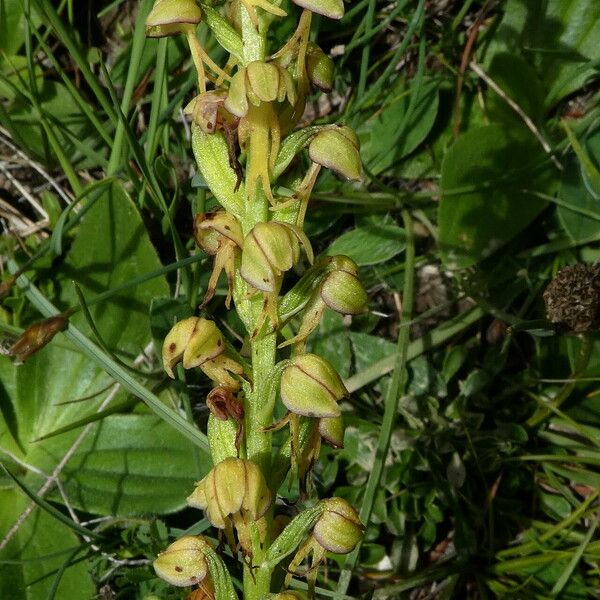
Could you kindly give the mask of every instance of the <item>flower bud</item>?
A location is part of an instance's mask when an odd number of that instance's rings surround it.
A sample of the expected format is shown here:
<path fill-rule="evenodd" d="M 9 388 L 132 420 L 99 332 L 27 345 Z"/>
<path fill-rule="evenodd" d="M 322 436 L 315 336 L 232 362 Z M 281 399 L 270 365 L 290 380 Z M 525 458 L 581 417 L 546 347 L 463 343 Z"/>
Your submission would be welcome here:
<path fill-rule="evenodd" d="M 215 257 L 212 271 L 201 308 L 205 306 L 214 296 L 219 277 L 223 270 L 226 274 L 228 286 L 228 292 L 225 305 L 229 308 L 232 297 L 236 257 L 242 245 L 243 236 L 240 224 L 234 216 L 224 211 L 220 211 L 212 214 L 197 213 L 194 220 L 194 235 L 196 242 L 206 253 Z"/>
<path fill-rule="evenodd" d="M 309 79 L 318 88 L 325 92 L 331 91 L 333 83 L 334 69 L 334 62 L 318 45 L 313 42 L 309 42 L 306 51 L 306 68 Z"/>
<path fill-rule="evenodd" d="M 309 156 L 312 161 L 333 171 L 349 180 L 360 180 L 362 171 L 358 139 L 352 129 L 346 126 L 338 126 L 321 130 L 309 144 Z"/>
<path fill-rule="evenodd" d="M 173 367 L 181 361 L 186 348 L 198 321 L 198 317 L 190 317 L 176 323 L 171 329 L 164 340 L 162 352 L 163 368 L 172 379 L 174 376 Z"/>
<path fill-rule="evenodd" d="M 217 254 L 220 248 L 228 241 L 241 248 L 243 241 L 243 236 L 241 226 L 234 216 L 224 211 L 212 213 L 197 213 L 194 220 L 194 237 L 197 244 L 201 248 L 208 254 L 213 256 Z"/>
<path fill-rule="evenodd" d="M 323 441 L 332 447 L 338 449 L 344 447 L 344 433 L 345 429 L 342 415 L 337 417 L 323 418 L 319 420 L 318 430 Z"/>
<path fill-rule="evenodd" d="M 8 350 L 7 355 L 15 357 L 18 363 L 23 363 L 33 354 L 48 344 L 53 339 L 56 334 L 65 329 L 68 325 L 68 317 L 62 313 L 51 317 L 33 325 L 26 329 Z"/>
<path fill-rule="evenodd" d="M 335 270 L 326 276 L 321 287 L 321 297 L 326 305 L 333 310 L 342 314 L 359 314 L 365 311 L 367 304 L 367 294 L 360 280 L 356 274 L 347 271 L 339 270 Z"/>
<path fill-rule="evenodd" d="M 321 501 L 325 506 L 325 510 L 315 525 L 313 532 L 314 539 L 325 549 L 336 554 L 349 554 L 361 540 L 364 532 L 364 528 L 356 511 L 345 499 L 335 497 Z"/>
<path fill-rule="evenodd" d="M 243 367 L 231 358 L 225 355 L 225 344 L 223 336 L 213 321 L 195 317 L 191 317 L 176 323 L 166 337 L 162 349 L 163 366 L 169 377 L 174 378 L 173 367 L 182 361 L 185 369 L 200 367 L 207 376 L 218 384 L 232 390 L 240 389 L 239 381 L 234 375 L 243 376 Z"/>
<path fill-rule="evenodd" d="M 224 104 L 225 96 L 223 92 L 210 91 L 202 93 L 193 98 L 184 109 L 184 114 L 188 115 L 192 115 L 193 122 L 197 124 L 205 133 L 210 134 L 214 133 L 217 127 L 219 108 Z"/>
<path fill-rule="evenodd" d="M 246 115 L 248 111 L 248 102 L 246 84 L 246 72 L 245 68 L 240 68 L 232 77 L 227 97 L 225 100 L 224 107 L 232 114 L 240 118 Z"/>
<path fill-rule="evenodd" d="M 170 545 L 162 552 L 158 556 L 153 565 L 157 575 L 172 585 L 183 587 L 196 584 L 204 580 L 208 572 L 208 566 L 205 556 L 206 541 L 200 536 L 184 536 Z"/>
<path fill-rule="evenodd" d="M 254 93 L 259 102 L 253 102 L 258 105 L 261 101 L 268 102 L 275 101 L 278 95 L 279 85 L 279 69 L 273 64 L 260 61 L 253 61 L 246 66 L 246 78 L 249 85 L 248 90 Z"/>
<path fill-rule="evenodd" d="M 200 8 L 194 0 L 156 0 L 152 9 L 146 20 L 146 37 L 162 37 L 179 34 L 186 32 L 190 25 L 197 25 L 200 23 L 202 14 Z"/>
<path fill-rule="evenodd" d="M 329 18 L 340 20 L 344 15 L 344 5 L 343 0 L 292 0 L 296 5 L 309 10 L 314 13 L 323 15 Z"/>
<path fill-rule="evenodd" d="M 316 355 L 307 353 L 297 356 L 291 360 L 291 364 L 284 369 L 282 373 L 280 391 L 283 404 L 294 414 L 303 416 L 319 418 L 338 417 L 341 413 L 337 402 L 348 393 L 333 365 Z"/>
<path fill-rule="evenodd" d="M 187 369 L 200 366 L 222 354 L 224 350 L 224 341 L 222 335 L 213 321 L 195 317 L 190 317 L 175 324 L 166 337 L 163 346 L 163 366 L 169 377 L 174 378 L 173 367 L 183 359 L 183 367 Z"/>
<path fill-rule="evenodd" d="M 204 510 L 209 521 L 216 527 L 224 530 L 228 524 L 229 518 L 237 516 L 243 511 L 242 517 L 255 521 L 265 514 L 271 503 L 271 495 L 263 475 L 259 467 L 249 460 L 234 458 L 227 458 L 215 466 L 204 479 L 200 481 L 192 494 L 186 499 L 189 505 Z"/>
<path fill-rule="evenodd" d="M 302 244 L 311 263 L 313 258 L 311 245 L 304 233 L 298 228 L 289 224 L 272 221 L 265 223 L 258 223 L 246 237 L 243 246 L 240 273 L 242 278 L 256 289 L 266 292 L 276 292 L 278 285 L 278 280 L 282 273 L 288 270 L 298 261 L 300 253 L 300 244 Z"/>

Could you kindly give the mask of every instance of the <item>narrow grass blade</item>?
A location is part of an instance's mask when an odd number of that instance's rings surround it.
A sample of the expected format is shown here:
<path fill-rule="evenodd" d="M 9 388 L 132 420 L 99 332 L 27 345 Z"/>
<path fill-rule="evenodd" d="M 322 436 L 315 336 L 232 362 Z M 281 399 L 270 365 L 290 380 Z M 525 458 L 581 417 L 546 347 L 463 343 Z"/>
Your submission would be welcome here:
<path fill-rule="evenodd" d="M 102 537 L 98 534 L 80 525 L 57 509 L 30 489 L 16 477 L 0 462 L 0 467 L 11 480 L 38 506 L 50 515 L 77 533 L 86 536 L 98 539 Z"/>
<path fill-rule="evenodd" d="M 154 394 L 147 389 L 123 368 L 113 360 L 74 326 L 70 325 L 63 334 L 69 339 L 87 356 L 96 363 L 128 391 L 143 401 L 154 413 L 203 450 L 208 453 L 209 448 L 206 436 L 184 418 L 169 408 Z M 26 276 L 22 275 L 17 279 L 18 285 L 23 289 L 28 299 L 46 318 L 60 313 L 55 306 L 45 298 Z M 8 264 L 9 268 L 14 274 L 19 268 L 12 259 Z"/>
<path fill-rule="evenodd" d="M 407 352 L 407 360 L 411 360 L 428 350 L 443 343 L 468 328 L 485 316 L 485 311 L 479 307 L 475 307 L 447 321 L 430 332 L 426 336 L 413 341 L 409 344 Z M 397 359 L 397 353 L 381 360 L 346 380 L 345 384 L 349 392 L 354 392 L 392 371 Z"/>
<path fill-rule="evenodd" d="M 404 392 L 407 380 L 406 366 L 408 355 L 410 328 L 401 326 L 398 337 L 397 346 L 397 353 L 394 358 L 393 375 L 386 394 L 383 420 L 378 440 L 374 463 L 370 472 L 359 515 L 362 522 L 368 526 L 372 514 L 376 493 L 379 486 L 397 414 L 398 406 L 401 396 Z M 402 301 L 401 324 L 411 320 L 414 297 L 415 257 L 415 246 L 413 224 L 410 214 L 407 210 L 403 210 L 402 214 L 406 236 L 406 245 L 405 274 Z M 336 598 L 339 598 L 346 593 L 360 550 L 360 543 L 350 555 L 346 558 L 338 584 Z"/>

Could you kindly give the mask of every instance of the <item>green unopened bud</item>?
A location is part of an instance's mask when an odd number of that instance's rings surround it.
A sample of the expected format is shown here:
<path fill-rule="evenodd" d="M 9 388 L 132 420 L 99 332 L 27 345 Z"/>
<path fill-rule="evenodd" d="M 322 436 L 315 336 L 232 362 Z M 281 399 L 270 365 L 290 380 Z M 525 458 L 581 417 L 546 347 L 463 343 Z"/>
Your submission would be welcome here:
<path fill-rule="evenodd" d="M 286 591 L 280 593 L 268 595 L 269 600 L 307 600 L 307 596 L 305 593 L 297 591 L 286 590 Z"/>
<path fill-rule="evenodd" d="M 328 362 L 316 355 L 307 353 L 297 356 L 291 360 L 291 364 L 283 370 L 281 380 L 281 397 L 284 404 L 292 413 L 303 416 L 319 418 L 338 417 L 341 413 L 337 402 L 346 395 L 347 391 L 334 367 Z"/>
<path fill-rule="evenodd" d="M 344 431 L 345 431 L 343 418 L 341 414 L 339 417 L 323 418 L 319 420 L 318 430 L 320 435 L 324 442 L 334 448 L 343 448 L 344 444 Z"/>
<path fill-rule="evenodd" d="M 294 551 L 305 538 L 317 522 L 322 515 L 324 508 L 323 503 L 318 504 L 301 512 L 292 519 L 270 546 L 265 558 L 265 562 L 272 568 Z"/>
<path fill-rule="evenodd" d="M 273 221 L 256 225 L 244 240 L 240 273 L 243 279 L 255 288 L 265 292 L 274 292 L 277 287 L 278 278 L 298 261 L 300 253 L 300 243 L 304 248 L 310 261 L 313 259 L 312 248 L 305 234 L 298 228 L 292 225 Z"/>
<path fill-rule="evenodd" d="M 351 180 L 361 180 L 361 163 L 358 139 L 353 131 L 347 126 L 322 129 L 309 144 L 309 156 L 312 161 L 331 170 L 344 177 Z"/>
<path fill-rule="evenodd" d="M 309 42 L 306 51 L 306 68 L 308 76 L 311 82 L 320 89 L 325 92 L 331 91 L 333 83 L 334 69 L 334 62 L 318 45 L 313 42 Z"/>
<path fill-rule="evenodd" d="M 287 98 L 289 104 L 293 106 L 295 104 L 297 97 L 295 84 L 292 76 L 287 69 L 283 67 L 279 67 L 279 86 L 277 98 L 278 102 L 283 102 Z"/>
<path fill-rule="evenodd" d="M 356 274 L 346 271 L 340 270 L 336 270 L 328 274 L 321 287 L 321 297 L 326 305 L 333 310 L 341 314 L 359 314 L 365 311 L 368 298 L 365 290 L 360 280 Z"/>
<path fill-rule="evenodd" d="M 201 536 L 184 536 L 170 545 L 162 552 L 158 556 L 153 565 L 157 575 L 172 585 L 183 587 L 200 583 L 208 575 L 208 566 L 205 556 L 205 551 L 207 543 Z"/>
<path fill-rule="evenodd" d="M 326 508 L 314 527 L 313 534 L 314 538 L 324 549 L 337 554 L 349 554 L 361 540 L 364 532 L 364 528 L 356 511 L 345 499 L 335 497 L 321 501 Z"/>
<path fill-rule="evenodd" d="M 162 37 L 184 33 L 186 32 L 190 25 L 197 25 L 200 23 L 202 14 L 200 8 L 194 0 L 156 0 L 152 9 L 146 20 L 146 37 Z"/>
<path fill-rule="evenodd" d="M 279 69 L 273 64 L 260 61 L 253 61 L 247 65 L 246 72 L 247 83 L 249 84 L 249 88 L 254 94 L 259 101 L 270 102 L 275 101 L 278 95 L 279 83 Z"/>
<path fill-rule="evenodd" d="M 270 506 L 272 497 L 262 473 L 258 466 L 249 460 L 234 458 L 227 458 L 215 466 L 204 479 L 200 481 L 192 494 L 186 499 L 189 505 L 204 510 L 209 521 L 216 527 L 220 529 L 226 528 L 230 518 L 242 514 L 243 518 L 255 521 L 264 515 Z"/>
<path fill-rule="evenodd" d="M 246 115 L 248 111 L 248 103 L 246 83 L 246 68 L 240 68 L 231 79 L 230 85 L 227 97 L 224 103 L 224 107 L 232 114 L 240 118 Z"/>
<path fill-rule="evenodd" d="M 325 259 L 320 259 L 314 274 L 315 280 L 320 282 L 319 286 L 313 291 L 308 303 L 304 306 L 304 314 L 300 327 L 296 336 L 283 342 L 279 347 L 295 344 L 298 348 L 318 326 L 326 306 L 341 314 L 359 314 L 365 311 L 367 304 L 367 296 L 358 276 L 358 267 L 351 259 L 345 256 L 335 256 Z"/>
<path fill-rule="evenodd" d="M 344 15 L 344 5 L 343 0 L 292 0 L 296 5 L 309 10 L 314 13 L 320 14 L 330 18 L 340 20 Z"/>

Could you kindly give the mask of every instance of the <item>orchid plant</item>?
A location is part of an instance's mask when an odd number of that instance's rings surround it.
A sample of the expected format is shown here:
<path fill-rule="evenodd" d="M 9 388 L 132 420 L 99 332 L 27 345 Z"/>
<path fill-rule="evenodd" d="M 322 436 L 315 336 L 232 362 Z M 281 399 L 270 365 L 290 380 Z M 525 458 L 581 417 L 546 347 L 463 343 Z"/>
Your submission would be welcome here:
<path fill-rule="evenodd" d="M 329 91 L 333 81 L 333 60 L 309 38 L 313 13 L 340 20 L 344 13 L 343 0 L 296 0 L 299 16 L 295 32 L 281 48 L 269 48 L 268 29 L 275 19 L 291 18 L 276 0 L 229 0 L 219 8 L 189 0 L 157 0 L 146 22 L 146 35 L 153 37 L 185 35 L 198 76 L 198 93 L 184 110 L 192 120 L 192 145 L 199 172 L 220 206 L 219 211 L 195 215 L 194 236 L 198 246 L 215 260 L 201 312 L 214 296 L 220 275 L 225 273 L 228 288 L 225 306 L 230 309 L 232 302 L 247 332 L 243 348 L 236 348 L 210 318 L 196 316 L 177 322 L 164 340 L 163 361 L 166 372 L 174 378 L 174 368 L 199 369 L 214 384 L 206 400 L 209 409 L 208 436 L 214 466 L 188 497 L 188 504 L 201 510 L 221 535 L 218 548 L 203 536 L 184 536 L 165 549 L 153 564 L 158 575 L 175 586 L 194 586 L 189 598 L 231 599 L 238 597 L 223 558 L 226 552 L 242 562 L 244 599 L 303 597 L 297 592 L 286 591 L 293 577 L 307 577 L 309 594 L 313 596 L 319 568 L 328 553 L 347 554 L 362 540 L 363 527 L 354 508 L 342 498 L 315 499 L 310 475 L 322 442 L 341 448 L 345 432 L 339 402 L 348 393 L 334 367 L 322 357 L 305 351 L 308 338 L 318 325 L 325 309 L 352 315 L 366 311 L 367 297 L 354 262 L 346 256 L 315 257 L 303 227 L 315 183 L 322 166 L 351 181 L 362 178 L 358 139 L 350 127 L 335 125 L 298 127 L 312 86 Z M 308 506 L 291 518 L 276 514 L 276 493 L 284 482 L 299 486 L 299 504 Z M 198 40 L 197 27 L 202 21 L 229 56 L 223 67 L 214 62 Z M 283 287 L 283 279 L 305 255 L 307 267 L 297 283 Z M 294 334 L 283 336 L 283 325 L 298 324 Z M 274 431 L 285 429 L 282 443 L 274 443 Z"/>

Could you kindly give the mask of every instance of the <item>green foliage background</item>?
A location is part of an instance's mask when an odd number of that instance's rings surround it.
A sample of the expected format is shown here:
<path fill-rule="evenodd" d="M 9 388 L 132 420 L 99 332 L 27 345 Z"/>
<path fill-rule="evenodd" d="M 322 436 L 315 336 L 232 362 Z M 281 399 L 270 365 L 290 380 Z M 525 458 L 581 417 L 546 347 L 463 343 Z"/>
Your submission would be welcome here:
<path fill-rule="evenodd" d="M 342 23 L 319 21 L 314 33 L 325 50 L 340 54 L 334 95 L 313 97 L 317 122 L 345 122 L 358 130 L 366 179 L 355 187 L 322 174 L 306 227 L 318 252 L 351 255 L 369 289 L 371 313 L 349 321 L 329 314 L 310 343 L 339 369 L 353 394 L 343 407 L 348 427 L 343 451 L 324 451 L 314 474 L 320 495 L 338 495 L 373 509 L 361 555 L 335 562 L 319 581 L 321 596 L 475 598 L 600 598 L 598 517 L 600 408 L 596 387 L 600 371 L 600 350 L 594 333 L 588 367 L 578 370 L 582 339 L 554 330 L 544 318 L 542 291 L 556 271 L 567 264 L 598 261 L 600 234 L 600 5 L 597 0 L 397 1 L 360 0 L 349 4 Z M 190 143 L 179 111 L 193 95 L 194 75 L 177 40 L 145 40 L 142 26 L 152 0 L 79 4 L 68 0 L 0 0 L 0 140 L 2 167 L 39 165 L 31 182 L 46 219 L 39 231 L 17 241 L 13 231 L 1 237 L 4 270 L 26 265 L 18 283 L 1 301 L 0 329 L 8 339 L 43 317 L 79 304 L 75 282 L 90 309 L 73 315 L 70 329 L 19 367 L 0 356 L 0 460 L 12 476 L 0 473 L 0 539 L 6 537 L 33 496 L 34 509 L 0 553 L 0 598 L 183 598 L 185 593 L 165 587 L 147 564 L 172 536 L 203 531 L 208 525 L 183 508 L 194 481 L 209 468 L 204 434 L 206 381 L 193 375 L 166 383 L 156 349 L 173 321 L 192 313 L 203 293 L 211 267 L 191 240 L 193 213 L 216 206 L 200 177 L 194 176 Z M 397 414 L 386 413 L 385 395 L 396 360 L 398 332 L 408 327 L 411 339 Z M 398 324 L 397 301 L 406 299 L 405 273 L 416 269 L 414 322 Z M 29 218 L 42 219 L 7 179 L 0 196 Z M 402 209 L 409 210 L 415 223 L 416 258 L 407 258 Z M 208 308 L 236 334 L 241 326 L 223 307 L 224 288 Z M 391 419 L 388 457 L 375 455 L 385 418 Z M 199 32 L 215 61 L 223 58 L 204 25 Z M 375 464 L 385 468 L 374 489 L 366 485 Z M 39 492 L 58 466 L 60 486 Z M 287 20 L 273 34 L 285 40 L 292 26 Z M 296 493 L 282 488 L 281 494 L 294 502 Z M 567 394 L 560 407 L 551 399 Z"/>

